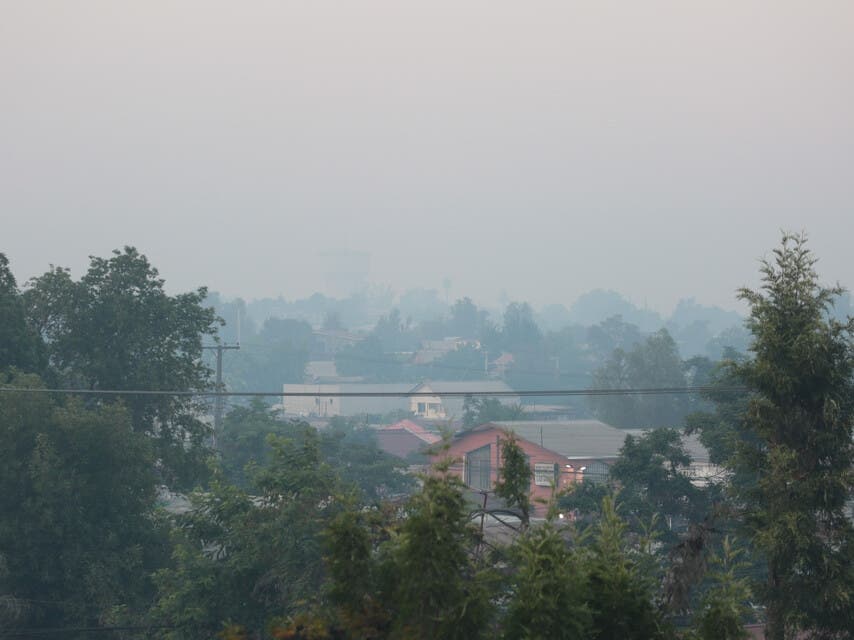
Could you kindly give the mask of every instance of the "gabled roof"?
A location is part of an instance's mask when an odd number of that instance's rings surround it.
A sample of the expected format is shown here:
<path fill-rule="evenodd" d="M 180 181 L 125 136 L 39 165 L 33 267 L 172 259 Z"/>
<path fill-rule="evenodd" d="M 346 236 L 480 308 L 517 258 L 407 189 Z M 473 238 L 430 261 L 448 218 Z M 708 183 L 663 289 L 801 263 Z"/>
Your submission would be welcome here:
<path fill-rule="evenodd" d="M 434 444 L 442 439 L 440 436 L 409 420 L 405 419 L 393 424 L 379 427 L 377 431 L 405 431 L 415 436 L 427 444 Z"/>
<path fill-rule="evenodd" d="M 468 438 L 487 432 L 492 431 L 509 435 L 512 431 L 516 436 L 518 441 L 527 452 L 535 452 L 541 455 L 554 456 L 561 458 L 566 457 L 562 453 L 541 445 L 536 441 L 532 439 L 524 437 L 512 430 L 501 425 L 501 423 L 494 422 L 492 423 L 486 423 L 472 429 L 458 432 L 454 434 L 452 448 L 458 446 L 457 443 L 463 442 Z"/>
<path fill-rule="evenodd" d="M 587 459 L 612 459 L 617 458 L 625 440 L 626 432 L 596 420 L 571 420 L 569 421 L 499 421 L 482 425 L 483 428 L 494 426 L 515 432 L 520 437 L 570 458 Z"/>

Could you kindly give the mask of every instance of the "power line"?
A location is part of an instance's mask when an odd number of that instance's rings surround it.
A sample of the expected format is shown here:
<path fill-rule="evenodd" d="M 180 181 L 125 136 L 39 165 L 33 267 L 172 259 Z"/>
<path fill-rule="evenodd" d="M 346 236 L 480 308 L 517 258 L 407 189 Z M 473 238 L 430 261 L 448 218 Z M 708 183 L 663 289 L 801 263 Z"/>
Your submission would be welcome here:
<path fill-rule="evenodd" d="M 161 625 L 129 626 L 76 627 L 36 628 L 14 630 L 10 629 L 0 631 L 0 637 L 30 637 L 46 635 L 54 635 L 70 633 L 78 633 L 115 632 L 119 631 L 134 632 L 144 632 L 149 633 L 155 630 L 175 629 L 184 627 L 188 625 Z"/>
<path fill-rule="evenodd" d="M 417 363 L 404 360 L 398 360 L 379 358 L 374 358 L 352 354 L 336 353 L 332 361 L 343 360 L 393 366 L 406 367 L 416 369 L 429 370 L 438 369 L 460 371 L 465 371 L 473 373 L 480 373 L 482 369 L 481 365 L 473 366 L 466 366 L 446 364 L 435 361 L 423 363 Z M 553 371 L 543 371 L 523 369 L 512 369 L 514 374 L 533 375 L 553 378 L 557 377 L 569 379 L 587 379 L 591 375 L 586 373 L 557 373 Z M 271 344 L 249 343 L 241 343 L 241 347 L 248 347 L 258 349 L 271 349 Z"/>
<path fill-rule="evenodd" d="M 479 397 L 596 396 L 663 395 L 688 395 L 715 392 L 745 392 L 748 388 L 741 386 L 705 386 L 617 389 L 555 389 L 533 390 L 472 390 L 439 392 L 435 391 L 309 391 L 300 392 L 290 391 L 206 391 L 145 390 L 139 389 L 122 390 L 112 389 L 79 389 L 33 388 L 2 386 L 0 393 L 21 393 L 79 395 L 124 396 L 211 397 L 215 398 L 234 397 L 324 397 L 335 398 L 358 397 Z"/>

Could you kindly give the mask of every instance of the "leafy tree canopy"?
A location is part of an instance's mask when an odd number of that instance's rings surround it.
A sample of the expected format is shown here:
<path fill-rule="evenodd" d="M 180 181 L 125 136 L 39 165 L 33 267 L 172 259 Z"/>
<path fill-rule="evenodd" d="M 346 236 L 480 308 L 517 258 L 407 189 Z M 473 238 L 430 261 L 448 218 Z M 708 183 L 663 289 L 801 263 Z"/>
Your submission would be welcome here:
<path fill-rule="evenodd" d="M 91 257 L 89 269 L 80 280 L 74 281 L 67 269 L 54 268 L 32 281 L 24 296 L 30 321 L 45 339 L 50 363 L 64 384 L 92 389 L 189 391 L 210 388 L 210 370 L 201 363 L 202 338 L 215 335 L 218 322 L 212 309 L 203 306 L 207 290 L 203 289 L 170 297 L 164 290 L 164 281 L 146 258 L 133 247 L 126 247 L 109 258 Z M 198 402 L 185 396 L 151 396 L 129 395 L 122 400 L 129 410 L 134 430 L 148 435 L 155 444 L 158 458 L 167 480 L 187 483 L 204 468 L 206 427 L 198 417 L 204 409 Z"/>

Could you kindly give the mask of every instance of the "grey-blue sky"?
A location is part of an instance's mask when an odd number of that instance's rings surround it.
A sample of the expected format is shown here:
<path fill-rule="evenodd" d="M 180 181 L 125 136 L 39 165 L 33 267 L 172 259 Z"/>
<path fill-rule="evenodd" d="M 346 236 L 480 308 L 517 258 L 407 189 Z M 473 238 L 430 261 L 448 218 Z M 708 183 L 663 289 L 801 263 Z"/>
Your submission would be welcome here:
<path fill-rule="evenodd" d="M 372 253 L 372 279 L 397 287 L 441 287 L 443 276 L 452 277 L 452 292 L 493 302 L 504 289 L 512 299 L 567 303 L 592 287 L 614 288 L 666 312 L 683 295 L 732 308 L 734 288 L 755 281 L 757 258 L 776 244 L 779 228 L 808 229 L 824 275 L 854 286 L 850 257 L 854 179 L 854 5 L 845 1 L 466 2 L 441 0 L 182 2 L 9 1 L 0 8 L 0 214 L 4 223 L 0 244 L 21 280 L 41 272 L 52 262 L 81 270 L 89 253 L 102 255 L 121 244 L 134 244 L 150 256 L 174 289 L 206 284 L 227 294 L 300 296 L 324 287 L 322 251 L 343 246 Z"/>

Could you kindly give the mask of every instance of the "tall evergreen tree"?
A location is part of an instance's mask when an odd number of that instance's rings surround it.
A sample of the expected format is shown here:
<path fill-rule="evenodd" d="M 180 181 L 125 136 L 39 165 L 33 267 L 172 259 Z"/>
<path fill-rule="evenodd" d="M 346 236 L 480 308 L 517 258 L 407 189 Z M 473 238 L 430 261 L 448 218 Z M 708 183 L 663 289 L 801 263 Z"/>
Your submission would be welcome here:
<path fill-rule="evenodd" d="M 774 259 L 763 261 L 761 290 L 742 289 L 739 296 L 750 305 L 749 328 L 753 335 L 752 358 L 732 365 L 734 373 L 753 393 L 738 428 L 740 440 L 727 465 L 741 477 L 751 477 L 753 482 L 738 482 L 734 487 L 748 535 L 767 560 L 767 582 L 763 591 L 767 614 L 767 638 L 783 640 L 799 629 L 851 638 L 854 628 L 854 530 L 843 509 L 852 492 L 854 450 L 852 446 L 854 351 L 851 338 L 854 328 L 852 318 L 841 323 L 830 316 L 835 298 L 842 293 L 841 287 L 821 287 L 814 267 L 816 260 L 802 235 L 784 234 L 781 246 L 774 251 Z"/>

